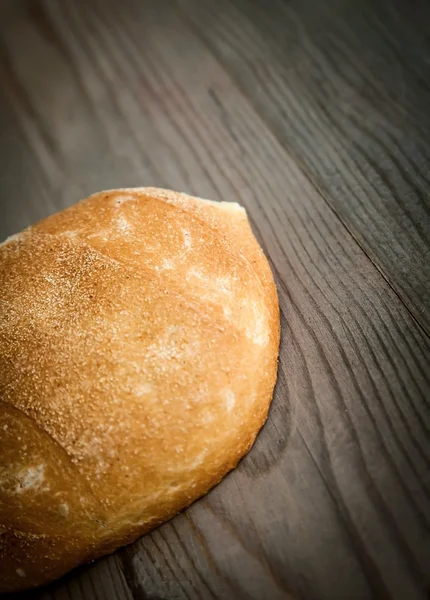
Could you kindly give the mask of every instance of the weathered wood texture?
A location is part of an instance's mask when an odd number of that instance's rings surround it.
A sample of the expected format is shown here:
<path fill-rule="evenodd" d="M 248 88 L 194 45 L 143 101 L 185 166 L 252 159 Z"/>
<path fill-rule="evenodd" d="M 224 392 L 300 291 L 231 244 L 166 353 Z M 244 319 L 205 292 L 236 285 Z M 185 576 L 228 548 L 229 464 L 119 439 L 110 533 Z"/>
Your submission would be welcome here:
<path fill-rule="evenodd" d="M 271 262 L 279 290 L 283 329 L 278 384 L 270 417 L 250 455 L 215 490 L 178 517 L 131 546 L 44 589 L 24 596 L 46 600 L 128 599 L 368 599 L 426 600 L 430 589 L 430 381 L 429 294 L 430 92 L 429 11 L 426 3 L 381 0 L 219 1 L 16 0 L 0 4 L 0 237 L 4 237 L 98 189 L 135 185 L 165 186 L 216 199 L 240 200 L 249 211 L 253 227 Z"/>
<path fill-rule="evenodd" d="M 430 170 L 429 166 L 430 102 L 430 3 L 386 0 L 271 1 L 269 11 L 265 2 L 244 0 L 212 2 L 208 0 L 181 0 L 185 17 L 195 32 L 218 58 L 283 146 L 292 153 L 322 195 L 404 301 L 418 321 L 430 332 Z"/>

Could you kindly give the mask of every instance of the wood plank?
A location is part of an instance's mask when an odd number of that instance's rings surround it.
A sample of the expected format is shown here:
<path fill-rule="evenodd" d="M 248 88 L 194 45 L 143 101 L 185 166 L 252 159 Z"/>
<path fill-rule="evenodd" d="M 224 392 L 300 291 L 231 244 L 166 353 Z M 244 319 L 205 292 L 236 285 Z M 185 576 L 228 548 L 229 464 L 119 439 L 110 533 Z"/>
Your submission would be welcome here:
<path fill-rule="evenodd" d="M 211 49 L 234 78 L 281 143 L 294 155 L 305 172 L 397 292 L 417 320 L 430 334 L 430 147 L 428 142 L 430 127 L 430 38 L 428 34 L 430 19 L 430 4 L 424 0 L 409 3 L 404 0 L 366 0 L 292 1 L 272 0 L 269 11 L 265 3 L 248 0 L 211 2 L 195 0 L 179 0 L 185 16 L 193 25 L 194 30 Z"/>
<path fill-rule="evenodd" d="M 3 96 L 0 109 L 4 126 L 0 134 L 2 197 L 2 226 L 7 234 L 93 190 L 105 187 L 146 184 L 164 185 L 216 199 L 240 200 L 248 209 L 256 233 L 270 259 L 279 289 L 283 330 L 278 384 L 270 417 L 250 455 L 213 492 L 179 516 L 131 546 L 69 576 L 45 590 L 24 595 L 29 599 L 191 599 L 372 598 L 425 599 L 430 583 L 430 445 L 429 440 L 430 342 L 404 305 L 265 122 L 265 116 L 253 108 L 253 98 L 246 97 L 189 26 L 189 17 L 162 2 L 105 1 L 29 2 L 17 0 L 1 20 L 0 84 Z"/>

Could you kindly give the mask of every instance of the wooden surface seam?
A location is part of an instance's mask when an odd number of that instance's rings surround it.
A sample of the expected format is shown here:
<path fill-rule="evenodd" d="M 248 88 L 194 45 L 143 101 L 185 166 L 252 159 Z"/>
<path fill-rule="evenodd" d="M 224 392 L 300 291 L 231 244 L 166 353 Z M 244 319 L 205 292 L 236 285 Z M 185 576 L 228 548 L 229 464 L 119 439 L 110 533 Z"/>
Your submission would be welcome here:
<path fill-rule="evenodd" d="M 405 0 L 329 0 L 283 1 L 135 0 L 18 0 L 0 5 L 0 234 L 3 238 L 99 189 L 146 185 L 169 187 L 207 198 L 239 201 L 246 207 L 254 231 L 271 264 L 279 292 L 282 332 L 278 382 L 269 418 L 249 455 L 219 486 L 174 519 L 120 552 L 79 570 L 47 588 L 22 595 L 43 600 L 198 600 L 372 599 L 428 600 L 430 585 L 430 244 L 430 114 L 428 108 L 430 69 L 425 0 L 408 5 Z"/>

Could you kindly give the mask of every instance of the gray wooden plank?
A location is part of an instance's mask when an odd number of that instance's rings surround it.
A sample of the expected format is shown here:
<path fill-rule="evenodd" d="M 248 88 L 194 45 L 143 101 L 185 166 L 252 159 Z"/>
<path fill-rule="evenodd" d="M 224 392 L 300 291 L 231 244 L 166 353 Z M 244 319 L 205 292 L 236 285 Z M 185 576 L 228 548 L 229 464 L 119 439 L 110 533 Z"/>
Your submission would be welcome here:
<path fill-rule="evenodd" d="M 429 440 L 430 342 L 407 309 L 265 122 L 265 116 L 254 109 L 253 98 L 245 96 L 173 4 L 105 1 L 32 2 L 16 1 L 0 21 L 0 86 L 2 90 L 0 142 L 1 223 L 6 235 L 98 188 L 131 185 L 164 185 L 216 199 L 240 200 L 248 209 L 256 233 L 271 261 L 279 289 L 283 330 L 278 384 L 270 417 L 250 455 L 213 492 L 167 524 L 127 548 L 27 597 L 48 600 L 108 598 L 167 599 L 224 598 L 270 600 L 281 598 L 375 598 L 424 599 L 429 585 L 428 560 L 430 553 L 430 445 Z"/>
<path fill-rule="evenodd" d="M 308 0 L 271 0 L 270 4 L 249 0 L 211 2 L 192 0 L 179 0 L 187 20 L 235 79 L 284 147 L 294 154 L 301 166 L 428 333 L 430 329 L 430 148 L 428 143 L 430 128 L 430 39 L 429 35 L 430 5 L 425 0 L 409 3 L 404 0 L 331 0 L 323 2 Z"/>

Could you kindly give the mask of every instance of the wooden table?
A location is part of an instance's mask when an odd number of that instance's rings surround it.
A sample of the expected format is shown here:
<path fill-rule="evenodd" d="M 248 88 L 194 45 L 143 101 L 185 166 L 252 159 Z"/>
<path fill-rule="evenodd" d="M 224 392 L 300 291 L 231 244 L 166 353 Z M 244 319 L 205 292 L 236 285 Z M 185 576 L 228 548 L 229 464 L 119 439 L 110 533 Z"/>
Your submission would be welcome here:
<path fill-rule="evenodd" d="M 0 234 L 2 238 L 98 189 L 138 185 L 170 187 L 208 198 L 239 201 L 248 209 L 255 232 L 270 259 L 279 290 L 283 328 L 278 384 L 270 418 L 248 458 L 208 496 L 142 540 L 44 590 L 23 596 L 47 600 L 180 599 L 275 600 L 288 598 L 428 600 L 430 591 L 430 3 L 425 0 L 216 0 L 13 0 L 0 3 Z"/>

